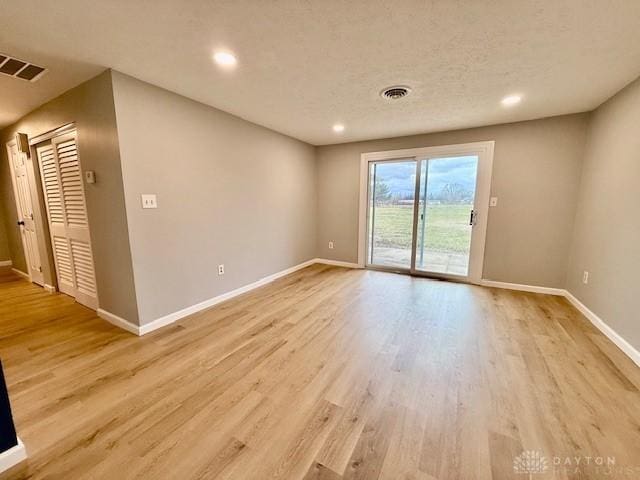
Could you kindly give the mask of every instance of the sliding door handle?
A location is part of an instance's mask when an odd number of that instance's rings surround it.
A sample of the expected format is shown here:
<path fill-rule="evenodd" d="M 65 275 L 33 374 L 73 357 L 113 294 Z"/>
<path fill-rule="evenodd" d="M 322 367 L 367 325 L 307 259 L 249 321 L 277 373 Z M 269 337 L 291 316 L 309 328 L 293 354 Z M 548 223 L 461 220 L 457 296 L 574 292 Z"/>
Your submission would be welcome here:
<path fill-rule="evenodd" d="M 475 210 L 471 210 L 470 215 L 469 225 L 472 226 L 474 226 L 476 222 L 476 218 L 477 214 L 476 214 Z"/>

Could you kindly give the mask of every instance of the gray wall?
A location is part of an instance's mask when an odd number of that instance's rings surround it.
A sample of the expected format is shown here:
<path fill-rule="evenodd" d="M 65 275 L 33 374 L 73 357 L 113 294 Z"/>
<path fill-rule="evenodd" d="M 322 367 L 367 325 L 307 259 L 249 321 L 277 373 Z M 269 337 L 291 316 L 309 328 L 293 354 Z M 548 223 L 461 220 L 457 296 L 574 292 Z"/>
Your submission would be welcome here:
<path fill-rule="evenodd" d="M 573 239 L 573 245 L 567 284 L 568 290 L 637 349 L 640 349 L 640 304 L 638 276 L 640 269 L 640 157 L 640 80 L 636 80 L 593 112 L 588 136 Z M 583 285 L 581 276 L 585 270 L 590 272 L 589 284 Z"/>
<path fill-rule="evenodd" d="M 319 257 L 357 263 L 359 175 L 361 153 L 367 152 L 495 140 L 494 162 L 491 194 L 500 198 L 498 206 L 490 209 L 483 276 L 491 280 L 559 288 L 564 287 L 588 118 L 588 114 L 578 114 L 531 121 L 449 132 L 317 147 L 318 217 L 317 253 Z M 328 250 L 328 241 L 334 241 L 334 250 Z"/>
<path fill-rule="evenodd" d="M 0 143 L 4 146 L 18 130 L 32 137 L 54 129 L 71 122 L 76 122 L 78 133 L 78 146 L 83 170 L 95 170 L 97 177 L 97 184 L 85 186 L 100 307 L 135 323 L 138 317 L 125 211 L 123 186 L 112 92 L 111 72 L 107 71 L 54 99 L 0 132 Z M 12 257 L 17 268 L 26 271 L 19 233 L 15 227 L 16 213 L 5 148 L 1 148 L 0 196 L 4 207 Z"/>
<path fill-rule="evenodd" d="M 314 147 L 215 109 L 121 74 L 113 72 L 113 85 L 137 295 L 141 324 L 149 322 L 315 257 L 315 232 L 316 207 Z M 142 210 L 140 198 L 141 193 L 158 194 L 158 210 Z M 217 276 L 217 264 L 225 264 L 225 276 Z"/>
<path fill-rule="evenodd" d="M 4 205 L 4 201 L 3 204 L 0 208 L 0 261 L 4 261 L 11 260 L 11 253 L 9 247 L 8 240 L 5 223 L 6 223 L 5 217 L 6 217 Z"/>

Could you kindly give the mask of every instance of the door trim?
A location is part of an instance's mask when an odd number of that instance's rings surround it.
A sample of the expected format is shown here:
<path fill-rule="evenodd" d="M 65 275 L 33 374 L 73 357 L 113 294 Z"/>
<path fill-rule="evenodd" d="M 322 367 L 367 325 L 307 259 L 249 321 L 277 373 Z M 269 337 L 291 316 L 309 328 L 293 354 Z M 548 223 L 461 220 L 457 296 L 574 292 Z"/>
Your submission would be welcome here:
<path fill-rule="evenodd" d="M 445 145 L 407 149 L 361 153 L 360 170 L 359 212 L 358 233 L 358 267 L 366 268 L 367 234 L 369 183 L 368 178 L 370 162 L 407 159 L 415 158 L 417 160 L 427 157 L 439 157 L 471 155 L 477 155 L 479 159 L 479 165 L 484 163 L 484 168 L 478 168 L 478 172 L 475 204 L 478 211 L 477 234 L 478 238 L 477 249 L 473 252 L 469 267 L 469 274 L 467 278 L 444 275 L 433 275 L 420 272 L 407 272 L 425 276 L 478 283 L 482 280 L 486 239 L 495 140 L 461 144 Z"/>
<path fill-rule="evenodd" d="M 34 146 L 58 136 L 75 131 L 76 130 L 76 126 L 74 122 L 71 122 L 60 127 L 38 135 L 30 138 L 29 143 L 30 146 Z"/>

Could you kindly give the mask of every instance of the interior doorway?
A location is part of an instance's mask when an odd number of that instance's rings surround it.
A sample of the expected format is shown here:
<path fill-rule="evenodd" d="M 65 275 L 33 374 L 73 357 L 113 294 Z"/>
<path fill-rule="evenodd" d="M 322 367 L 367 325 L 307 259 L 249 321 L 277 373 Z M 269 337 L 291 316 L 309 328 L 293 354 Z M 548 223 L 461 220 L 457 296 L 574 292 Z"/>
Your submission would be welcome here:
<path fill-rule="evenodd" d="M 488 211 L 493 151 L 493 142 L 479 143 L 362 154 L 361 199 L 361 231 L 360 266 L 475 282 L 481 281 Z"/>

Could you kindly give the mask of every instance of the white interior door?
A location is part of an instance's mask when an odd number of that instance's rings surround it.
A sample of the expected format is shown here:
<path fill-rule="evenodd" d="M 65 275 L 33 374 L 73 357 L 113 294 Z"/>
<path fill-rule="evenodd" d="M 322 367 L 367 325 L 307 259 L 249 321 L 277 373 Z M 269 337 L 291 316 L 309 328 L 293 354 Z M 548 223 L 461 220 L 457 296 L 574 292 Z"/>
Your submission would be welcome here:
<path fill-rule="evenodd" d="M 27 163 L 26 155 L 19 152 L 15 139 L 7 144 L 8 160 L 9 160 L 17 212 L 18 222 L 21 232 L 24 253 L 28 269 L 28 273 L 32 282 L 42 285 L 44 282 L 38 246 L 37 234 L 33 211 L 33 200 L 32 191 L 27 169 Z"/>
<path fill-rule="evenodd" d="M 98 300 L 87 213 L 83 187 L 80 160 L 77 148 L 76 131 L 55 138 L 36 147 L 41 174 L 56 269 L 58 284 L 60 291 L 74 297 L 80 303 L 94 309 L 98 307 Z"/>

